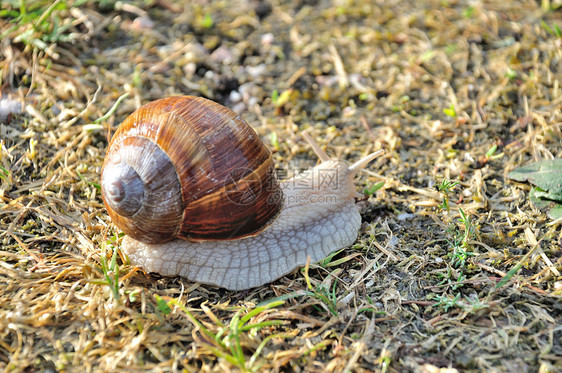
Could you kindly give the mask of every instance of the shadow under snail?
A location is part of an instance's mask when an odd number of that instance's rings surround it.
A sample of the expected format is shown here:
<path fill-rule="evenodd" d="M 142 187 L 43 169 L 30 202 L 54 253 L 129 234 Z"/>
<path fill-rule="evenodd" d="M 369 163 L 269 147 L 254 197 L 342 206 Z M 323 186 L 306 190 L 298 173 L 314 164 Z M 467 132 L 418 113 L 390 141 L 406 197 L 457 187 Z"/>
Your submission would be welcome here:
<path fill-rule="evenodd" d="M 113 222 L 127 235 L 123 240 L 122 248 L 133 264 L 141 266 L 144 270 L 168 276 L 182 276 L 192 281 L 220 286 L 232 290 L 248 289 L 271 282 L 306 264 L 308 256 L 314 264 L 334 251 L 350 245 L 356 240 L 362 219 L 354 199 L 361 196 L 355 189 L 354 176 L 383 151 L 372 153 L 349 167 L 345 162 L 332 160 L 305 133 L 305 137 L 322 162 L 297 176 L 282 182 L 276 180 L 271 153 L 251 127 L 233 111 L 212 101 L 197 97 L 183 96 L 160 99 L 140 107 L 121 124 L 111 140 L 103 165 L 101 179 L 103 201 Z"/>

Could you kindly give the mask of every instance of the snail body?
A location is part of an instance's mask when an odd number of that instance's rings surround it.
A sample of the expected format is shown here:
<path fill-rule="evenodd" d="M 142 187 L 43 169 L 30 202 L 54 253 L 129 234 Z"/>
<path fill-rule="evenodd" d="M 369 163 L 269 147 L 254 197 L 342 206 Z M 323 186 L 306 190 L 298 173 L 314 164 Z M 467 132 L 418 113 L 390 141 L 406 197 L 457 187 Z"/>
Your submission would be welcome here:
<path fill-rule="evenodd" d="M 355 189 L 354 178 L 357 172 L 377 156 L 379 152 L 368 155 L 349 167 L 345 162 L 331 160 L 315 143 L 309 140 L 322 163 L 289 180 L 278 182 L 275 177 L 270 153 L 250 126 L 232 111 L 206 99 L 185 96 L 158 100 L 142 107 L 125 120 L 112 138 L 102 171 L 102 194 L 112 220 L 127 234 L 121 246 L 132 264 L 139 265 L 147 271 L 169 276 L 179 275 L 193 281 L 220 286 L 232 290 L 248 289 L 273 281 L 306 264 L 308 256 L 312 262 L 319 261 L 334 251 L 352 244 L 356 238 L 362 221 L 355 200 L 359 195 Z M 159 198 L 158 202 L 149 202 L 153 195 Z"/>

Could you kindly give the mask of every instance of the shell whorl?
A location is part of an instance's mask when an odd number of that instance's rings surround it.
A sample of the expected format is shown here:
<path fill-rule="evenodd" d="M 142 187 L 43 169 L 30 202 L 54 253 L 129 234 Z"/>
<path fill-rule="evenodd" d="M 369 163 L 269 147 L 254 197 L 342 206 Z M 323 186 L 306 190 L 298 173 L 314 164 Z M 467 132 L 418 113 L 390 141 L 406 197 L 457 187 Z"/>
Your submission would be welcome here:
<path fill-rule="evenodd" d="M 168 240 L 177 237 L 183 214 L 183 206 L 180 182 L 168 156 L 153 142 L 144 137 L 123 137 L 115 146 L 119 150 L 113 152 L 113 156 L 108 158 L 102 173 L 102 194 L 112 220 L 128 235 L 144 241 L 154 243 Z M 145 155 L 140 158 L 139 154 Z"/>
<path fill-rule="evenodd" d="M 144 197 L 144 182 L 134 168 L 127 164 L 120 163 L 106 168 L 106 176 L 103 183 L 105 192 L 104 195 L 109 206 L 117 213 L 125 217 L 131 217 L 141 209 Z"/>

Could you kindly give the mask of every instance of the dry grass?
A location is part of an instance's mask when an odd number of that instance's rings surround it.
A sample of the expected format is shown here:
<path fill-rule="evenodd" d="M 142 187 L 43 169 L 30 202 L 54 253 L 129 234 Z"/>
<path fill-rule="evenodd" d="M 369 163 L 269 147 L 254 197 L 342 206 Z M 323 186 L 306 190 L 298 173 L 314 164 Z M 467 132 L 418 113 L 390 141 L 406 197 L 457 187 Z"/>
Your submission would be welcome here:
<path fill-rule="evenodd" d="M 166 0 L 132 3 L 90 2 L 74 8 L 71 0 L 34 14 L 30 9 L 41 1 L 28 1 L 28 12 L 22 16 L 20 6 L 2 2 L 0 25 L 0 71 L 2 94 L 0 117 L 0 368 L 6 371 L 69 370 L 110 371 L 259 371 L 354 372 L 445 371 L 562 371 L 562 222 L 550 220 L 527 201 L 528 186 L 511 182 L 505 177 L 510 170 L 529 161 L 562 156 L 562 46 L 560 1 L 509 1 L 325 1 L 215 2 L 173 3 Z M 310 166 L 316 161 L 299 133 L 308 127 L 332 156 L 352 161 L 378 147 L 387 150 L 357 182 L 363 189 L 384 179 L 385 187 L 363 202 L 364 225 L 356 244 L 326 261 L 294 273 L 260 289 L 233 292 L 146 273 L 132 266 L 114 248 L 116 232 L 103 207 L 96 184 L 108 138 L 120 121 L 143 102 L 178 93 L 209 97 L 240 112 L 272 146 L 278 166 L 287 171 Z M 130 93 L 107 120 L 97 122 L 123 93 Z"/>

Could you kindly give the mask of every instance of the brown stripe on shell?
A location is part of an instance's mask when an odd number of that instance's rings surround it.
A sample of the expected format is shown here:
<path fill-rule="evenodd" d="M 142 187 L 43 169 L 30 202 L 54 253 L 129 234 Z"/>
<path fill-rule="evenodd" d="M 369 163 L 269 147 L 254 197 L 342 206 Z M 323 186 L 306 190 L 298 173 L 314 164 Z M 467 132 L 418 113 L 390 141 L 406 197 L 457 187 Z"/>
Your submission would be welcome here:
<path fill-rule="evenodd" d="M 189 232 L 189 238 L 193 240 L 217 239 L 226 239 L 251 235 L 255 235 L 267 227 L 269 222 L 275 218 L 280 210 L 280 206 L 283 202 L 283 196 L 273 173 L 273 164 L 271 158 L 264 162 L 253 172 L 243 175 L 234 175 L 231 181 L 222 188 L 191 203 L 185 208 L 182 232 Z"/>

